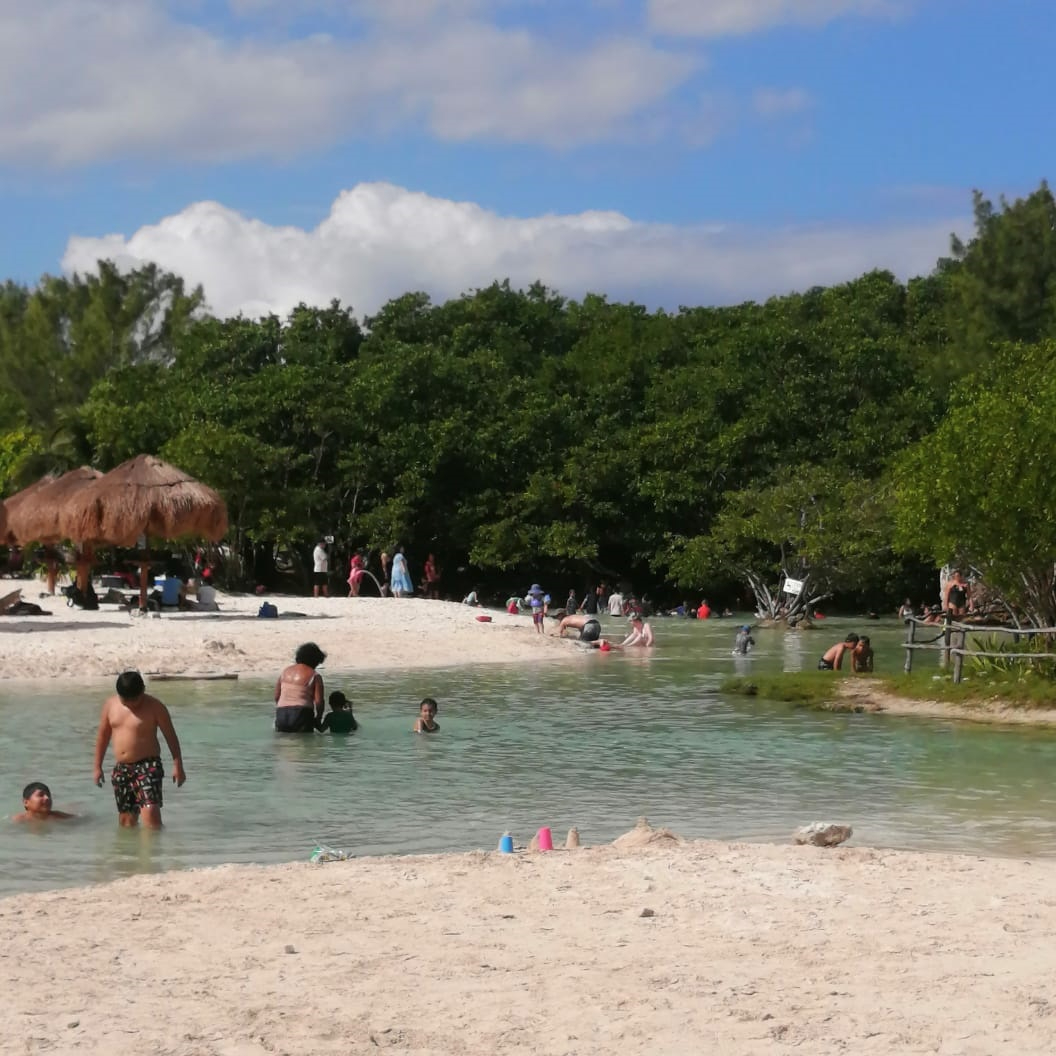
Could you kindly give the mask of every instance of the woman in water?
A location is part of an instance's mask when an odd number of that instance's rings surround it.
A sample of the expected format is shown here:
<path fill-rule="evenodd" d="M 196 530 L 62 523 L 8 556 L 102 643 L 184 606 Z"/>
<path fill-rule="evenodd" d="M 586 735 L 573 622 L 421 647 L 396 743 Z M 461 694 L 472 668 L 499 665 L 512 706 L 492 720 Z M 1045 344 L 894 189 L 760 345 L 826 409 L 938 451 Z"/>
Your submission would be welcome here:
<path fill-rule="evenodd" d="M 280 675 L 275 687 L 275 718 L 274 723 L 276 731 L 287 733 L 311 733 L 323 718 L 325 696 L 323 682 L 316 669 L 325 661 L 326 654 L 312 641 L 301 645 L 296 652 L 293 664 L 285 668 Z"/>

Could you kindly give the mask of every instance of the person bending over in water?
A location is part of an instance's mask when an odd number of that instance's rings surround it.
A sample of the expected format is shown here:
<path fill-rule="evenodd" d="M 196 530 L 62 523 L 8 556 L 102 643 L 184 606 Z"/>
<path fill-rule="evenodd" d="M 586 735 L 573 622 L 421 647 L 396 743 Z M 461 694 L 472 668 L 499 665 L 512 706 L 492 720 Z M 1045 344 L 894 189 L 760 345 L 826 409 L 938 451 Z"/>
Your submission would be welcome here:
<path fill-rule="evenodd" d="M 116 694 L 107 699 L 103 706 L 96 740 L 93 778 L 98 787 L 103 785 L 103 760 L 112 739 L 116 763 L 110 775 L 121 826 L 134 827 L 141 815 L 146 827 L 159 829 L 162 825 L 163 787 L 164 773 L 159 749 L 158 732 L 163 734 L 173 759 L 173 782 L 180 788 L 186 781 L 179 741 L 167 709 L 161 701 L 146 693 L 142 676 L 137 671 L 125 671 L 117 678 Z"/>
<path fill-rule="evenodd" d="M 635 612 L 628 617 L 631 625 L 631 631 L 618 648 L 626 648 L 634 646 L 650 647 L 654 645 L 654 636 L 650 625 L 644 621 L 640 613 Z"/>
<path fill-rule="evenodd" d="M 435 716 L 438 710 L 438 703 L 432 698 L 428 697 L 423 699 L 420 705 L 420 714 L 415 724 L 413 732 L 417 734 L 424 733 L 431 733 L 439 731 L 439 725 L 435 721 Z"/>
<path fill-rule="evenodd" d="M 563 637 L 566 628 L 577 629 L 579 633 L 579 641 L 591 643 L 596 641 L 600 638 L 601 630 L 601 624 L 597 618 L 589 615 L 567 615 L 560 620 L 556 636 Z"/>
<path fill-rule="evenodd" d="M 73 814 L 52 809 L 52 798 L 50 790 L 47 785 L 42 782 L 31 782 L 25 786 L 22 793 L 23 807 L 23 812 L 14 816 L 13 820 L 17 822 L 57 820 L 73 818 Z"/>
<path fill-rule="evenodd" d="M 873 673 L 874 655 L 868 636 L 861 636 L 852 653 L 851 659 L 852 671 L 856 673 Z"/>
<path fill-rule="evenodd" d="M 325 660 L 326 654 L 313 642 L 303 644 L 297 649 L 293 664 L 286 667 L 280 675 L 275 687 L 275 715 L 274 724 L 276 731 L 287 733 L 313 732 L 322 720 L 325 700 L 323 682 L 316 670 Z"/>
<path fill-rule="evenodd" d="M 845 640 L 830 647 L 819 661 L 818 670 L 840 670 L 846 653 L 853 652 L 859 641 L 859 637 L 852 632 L 846 636 Z"/>
<path fill-rule="evenodd" d="M 346 734 L 358 730 L 358 724 L 351 710 L 350 702 L 342 691 L 333 691 L 329 697 L 329 705 L 331 710 L 317 727 L 322 732 L 328 731 L 334 734 Z"/>

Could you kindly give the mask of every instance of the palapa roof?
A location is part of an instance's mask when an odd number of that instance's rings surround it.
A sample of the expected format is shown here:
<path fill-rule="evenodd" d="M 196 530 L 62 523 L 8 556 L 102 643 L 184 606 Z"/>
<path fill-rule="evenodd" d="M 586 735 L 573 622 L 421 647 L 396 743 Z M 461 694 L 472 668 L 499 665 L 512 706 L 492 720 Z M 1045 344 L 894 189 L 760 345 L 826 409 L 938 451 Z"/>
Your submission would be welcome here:
<path fill-rule="evenodd" d="M 181 470 L 153 456 L 141 455 L 120 465 L 72 497 L 63 514 L 63 522 L 71 540 L 134 547 L 141 536 L 171 540 L 185 536 L 201 537 L 216 542 L 226 534 L 228 525 L 226 505 L 218 493 Z"/>
<path fill-rule="evenodd" d="M 46 544 L 52 544 L 69 537 L 64 525 L 64 512 L 71 498 L 88 485 L 103 475 L 92 467 L 79 467 L 60 476 L 48 475 L 4 501 L 7 518 L 7 539 L 23 544 L 34 541 Z"/>

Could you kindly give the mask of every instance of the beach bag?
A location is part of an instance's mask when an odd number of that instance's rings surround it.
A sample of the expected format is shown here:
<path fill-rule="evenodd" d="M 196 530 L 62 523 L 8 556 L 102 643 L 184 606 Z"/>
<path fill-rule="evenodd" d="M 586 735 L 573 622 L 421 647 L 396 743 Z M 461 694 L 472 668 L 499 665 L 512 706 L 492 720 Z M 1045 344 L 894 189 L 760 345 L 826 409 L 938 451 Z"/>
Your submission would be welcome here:
<path fill-rule="evenodd" d="M 258 611 L 258 618 L 278 618 L 278 610 L 276 606 L 269 602 L 263 602 Z"/>

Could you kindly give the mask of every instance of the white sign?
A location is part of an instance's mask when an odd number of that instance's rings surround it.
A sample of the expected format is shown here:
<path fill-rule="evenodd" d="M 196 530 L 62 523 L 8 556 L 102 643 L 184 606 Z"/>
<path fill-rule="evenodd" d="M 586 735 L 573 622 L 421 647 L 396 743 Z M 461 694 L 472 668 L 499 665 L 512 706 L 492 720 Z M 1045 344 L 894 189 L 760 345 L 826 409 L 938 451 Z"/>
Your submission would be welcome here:
<path fill-rule="evenodd" d="M 801 593 L 804 585 L 803 581 L 789 578 L 786 578 L 783 588 L 784 592 L 790 595 L 797 595 Z"/>

